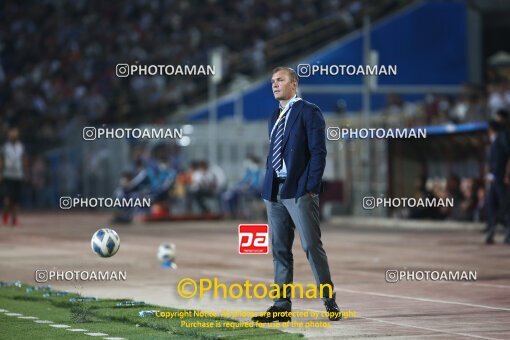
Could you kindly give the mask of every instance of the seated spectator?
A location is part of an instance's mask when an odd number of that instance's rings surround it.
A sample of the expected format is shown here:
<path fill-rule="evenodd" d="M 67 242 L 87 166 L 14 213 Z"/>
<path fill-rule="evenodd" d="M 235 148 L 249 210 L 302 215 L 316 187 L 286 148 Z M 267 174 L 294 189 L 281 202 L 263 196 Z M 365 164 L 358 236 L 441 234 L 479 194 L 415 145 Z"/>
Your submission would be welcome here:
<path fill-rule="evenodd" d="M 454 220 L 463 221 L 473 221 L 474 217 L 474 212 L 476 207 L 477 201 L 475 184 L 474 179 L 470 178 L 462 178 L 460 185 L 460 191 L 461 195 L 458 200 L 458 202 L 453 201 L 456 208 L 458 209 L 454 209 L 449 217 Z"/>
<path fill-rule="evenodd" d="M 239 208 L 239 201 L 245 197 L 256 197 L 260 196 L 263 177 L 264 174 L 258 158 L 254 156 L 248 156 L 245 162 L 245 170 L 244 175 L 240 182 L 236 184 L 233 188 L 225 192 L 222 197 L 224 213 L 227 218 L 233 217 L 231 218 L 239 217 L 240 213 Z"/>
<path fill-rule="evenodd" d="M 192 165 L 190 168 L 182 172 L 177 175 L 174 187 L 171 195 L 172 197 L 172 212 L 177 213 L 184 213 L 187 208 L 188 202 L 187 195 L 188 191 L 188 187 L 192 184 Z"/>
<path fill-rule="evenodd" d="M 119 186 L 114 193 L 114 197 L 119 199 L 126 198 L 141 198 L 146 196 L 149 191 L 149 185 L 150 185 L 146 170 L 142 161 L 138 160 L 136 163 L 136 169 L 132 172 L 128 171 L 123 173 L 119 181 Z M 134 208 L 120 208 L 114 213 L 113 222 L 120 223 L 129 223 L 131 222 L 136 211 Z"/>
<path fill-rule="evenodd" d="M 207 171 L 212 178 L 212 180 L 214 184 L 213 190 L 216 195 L 220 195 L 226 190 L 227 184 L 227 178 L 224 171 L 223 170 L 220 166 L 212 164 L 209 168 L 206 162 L 205 164 L 205 168 L 206 166 Z"/>
<path fill-rule="evenodd" d="M 206 199 L 214 197 L 217 183 L 214 174 L 209 169 L 207 162 L 203 161 L 199 161 L 197 162 L 192 162 L 191 167 L 191 181 L 187 191 L 187 207 L 189 212 L 194 212 L 195 202 L 198 207 L 200 213 L 209 213 L 210 209 L 206 203 Z"/>
<path fill-rule="evenodd" d="M 171 188 L 175 181 L 176 175 L 176 171 L 170 168 L 167 161 L 163 159 L 160 159 L 156 167 L 149 167 L 147 170 L 147 176 L 149 180 L 150 186 L 150 191 L 151 203 L 157 203 L 168 204 L 169 197 Z"/>
<path fill-rule="evenodd" d="M 433 207 L 414 207 L 409 209 L 409 218 L 414 219 L 440 219 L 441 215 L 437 208 Z M 416 188 L 417 190 L 415 196 L 416 199 L 432 199 L 437 196 L 431 191 L 427 187 L 427 176 L 421 176 L 416 182 Z"/>
<path fill-rule="evenodd" d="M 477 201 L 474 211 L 474 221 L 477 222 L 485 221 L 486 219 L 486 193 L 485 189 L 483 185 L 479 185 L 476 191 L 476 195 Z"/>
<path fill-rule="evenodd" d="M 459 218 L 462 214 L 461 207 L 461 203 L 464 198 L 460 188 L 460 180 L 459 176 L 455 174 L 451 174 L 447 179 L 446 188 L 446 192 L 444 196 L 445 199 L 453 199 L 453 207 L 441 207 L 440 210 L 445 218 L 454 219 Z"/>

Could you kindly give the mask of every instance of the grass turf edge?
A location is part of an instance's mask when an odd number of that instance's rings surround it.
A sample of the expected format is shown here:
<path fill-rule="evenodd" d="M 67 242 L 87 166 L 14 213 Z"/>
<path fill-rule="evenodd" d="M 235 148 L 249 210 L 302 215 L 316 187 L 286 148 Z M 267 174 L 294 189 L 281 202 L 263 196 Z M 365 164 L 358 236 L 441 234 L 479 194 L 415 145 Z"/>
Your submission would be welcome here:
<path fill-rule="evenodd" d="M 221 317 L 213 318 L 195 317 L 186 318 L 188 322 L 199 321 L 205 323 L 213 323 L 220 322 L 221 327 L 208 328 L 194 327 L 181 327 L 180 319 L 170 319 L 158 318 L 154 316 L 140 317 L 139 312 L 143 310 L 156 310 L 176 312 L 191 311 L 146 304 L 120 308 L 115 306 L 119 303 L 133 300 L 125 299 L 99 299 L 94 301 L 78 302 L 71 302 L 70 299 L 77 299 L 81 298 L 80 294 L 61 292 L 50 289 L 36 290 L 35 287 L 18 283 L 18 286 L 4 283 L 0 283 L 0 298 L 7 299 L 14 303 L 46 304 L 61 311 L 67 310 L 67 318 L 61 318 L 58 322 L 73 323 L 77 328 L 81 325 L 100 324 L 104 325 L 110 323 L 119 327 L 123 325 L 132 330 L 133 326 L 141 331 L 143 339 L 143 330 L 149 330 L 181 338 L 216 339 L 242 339 L 255 337 L 263 339 L 286 339 L 303 338 L 303 335 L 294 333 L 285 333 L 278 329 L 271 329 L 263 327 L 224 327 L 225 322 L 240 324 L 238 320 Z M 82 318 L 73 318 L 73 308 L 75 313 L 83 313 Z M 33 316 L 44 318 L 49 316 L 39 315 Z M 0 300 L 0 309 L 2 305 Z M 9 311 L 18 312 L 13 310 Z"/>

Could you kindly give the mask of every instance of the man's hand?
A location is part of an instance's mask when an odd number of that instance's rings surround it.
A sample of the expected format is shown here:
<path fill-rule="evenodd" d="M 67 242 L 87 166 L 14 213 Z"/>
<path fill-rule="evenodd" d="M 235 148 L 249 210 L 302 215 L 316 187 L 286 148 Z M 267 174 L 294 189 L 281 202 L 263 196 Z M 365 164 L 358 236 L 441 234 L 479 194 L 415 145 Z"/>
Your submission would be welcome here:
<path fill-rule="evenodd" d="M 312 197 L 314 197 L 318 196 L 318 194 L 313 192 L 309 192 L 306 194 Z"/>

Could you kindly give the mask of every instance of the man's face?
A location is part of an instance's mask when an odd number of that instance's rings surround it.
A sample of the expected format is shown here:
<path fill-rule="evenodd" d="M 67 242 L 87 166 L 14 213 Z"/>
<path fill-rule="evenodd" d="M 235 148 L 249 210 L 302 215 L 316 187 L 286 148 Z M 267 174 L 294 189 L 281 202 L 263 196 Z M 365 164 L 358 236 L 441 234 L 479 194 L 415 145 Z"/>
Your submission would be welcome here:
<path fill-rule="evenodd" d="M 276 100 L 289 100 L 295 95 L 297 86 L 297 82 L 292 81 L 290 74 L 284 70 L 280 70 L 273 74 L 271 80 L 273 93 Z"/>
<path fill-rule="evenodd" d="M 18 130 L 16 129 L 12 129 L 8 131 L 8 139 L 12 142 L 16 142 L 18 139 Z"/>

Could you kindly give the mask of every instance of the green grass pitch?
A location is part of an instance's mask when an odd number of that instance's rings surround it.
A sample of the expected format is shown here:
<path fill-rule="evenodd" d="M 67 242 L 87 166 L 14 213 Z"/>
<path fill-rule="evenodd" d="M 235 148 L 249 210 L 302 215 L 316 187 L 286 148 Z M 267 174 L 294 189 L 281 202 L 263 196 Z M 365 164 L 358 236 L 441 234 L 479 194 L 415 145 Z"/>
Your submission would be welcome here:
<path fill-rule="evenodd" d="M 129 339 L 246 339 L 254 338 L 261 339 L 291 339 L 304 338 L 299 334 L 284 333 L 278 330 L 256 327 L 247 327 L 234 328 L 221 326 L 212 328 L 181 327 L 181 319 L 166 319 L 153 316 L 140 317 L 139 312 L 145 310 L 178 311 L 170 308 L 144 304 L 127 307 L 116 307 L 121 302 L 130 300 L 102 300 L 78 302 L 69 300 L 81 298 L 78 294 L 58 292 L 48 289 L 40 289 L 36 290 L 30 285 L 0 283 L 0 309 L 5 310 L 0 313 L 0 339 L 101 339 L 105 337 L 115 337 Z M 183 319 L 189 322 L 218 322 L 222 325 L 226 322 L 237 322 L 236 320 L 223 318 L 195 318 L 191 317 Z M 65 328 L 58 328 L 50 327 L 50 323 L 36 323 L 35 320 L 51 320 L 53 325 L 66 325 L 71 327 Z M 84 333 L 104 333 L 109 335 L 92 337 Z M 69 331 L 69 329 L 83 329 L 87 331 Z M 19 317 L 33 317 L 38 319 L 24 319 Z M 22 314 L 9 317 L 8 313 Z"/>

